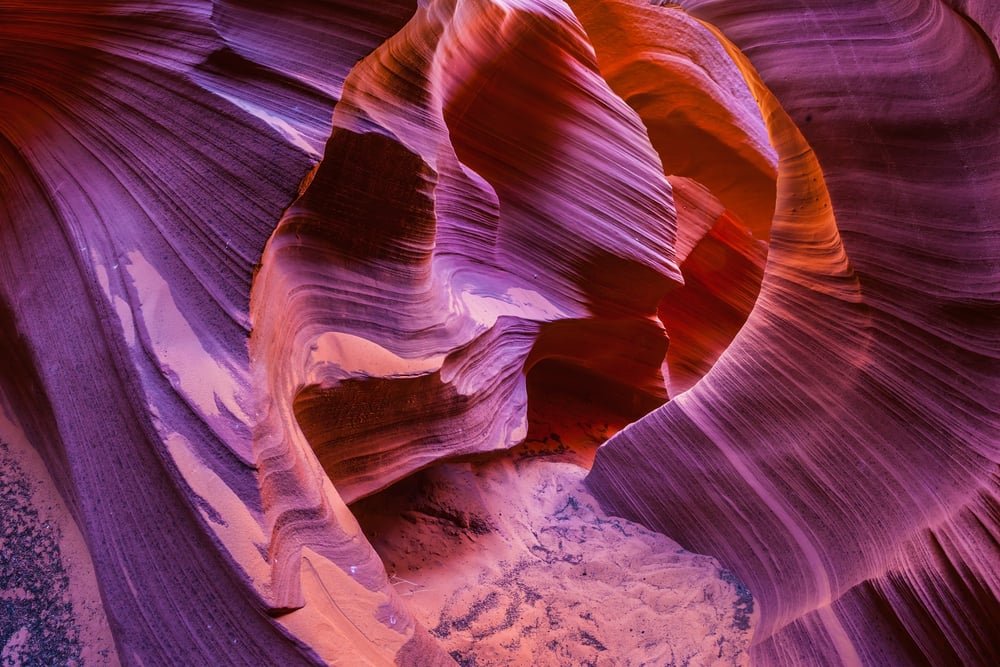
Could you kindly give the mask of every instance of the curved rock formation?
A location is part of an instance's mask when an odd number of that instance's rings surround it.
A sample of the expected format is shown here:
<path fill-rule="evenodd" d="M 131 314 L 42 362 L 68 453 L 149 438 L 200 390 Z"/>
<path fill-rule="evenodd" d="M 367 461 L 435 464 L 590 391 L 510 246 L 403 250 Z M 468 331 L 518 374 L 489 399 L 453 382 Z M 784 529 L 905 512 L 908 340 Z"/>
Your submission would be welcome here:
<path fill-rule="evenodd" d="M 249 324 L 247 304 L 253 267 L 280 214 L 314 160 L 308 137 L 325 135 L 337 76 L 318 87 L 309 80 L 312 58 L 327 55 L 321 70 L 345 75 L 354 62 L 400 26 L 413 11 L 404 6 L 367 13 L 363 5 L 329 5 L 321 16 L 338 47 L 330 53 L 304 43 L 294 52 L 275 23 L 285 16 L 236 3 L 191 2 L 159 7 L 107 1 L 90 6 L 56 2 L 5 5 L 0 26 L 0 171 L 0 364 L 4 408 L 13 418 L 3 440 L 26 439 L 42 456 L 86 540 L 119 657 L 124 664 L 289 664 L 350 655 L 388 659 L 413 635 L 412 624 L 374 623 L 374 610 L 391 591 L 372 593 L 362 612 L 376 641 L 341 642 L 316 630 L 346 616 L 325 598 L 298 613 L 269 618 L 276 610 L 250 429 L 253 419 L 246 341 Z M 324 572 L 325 558 L 302 559 L 307 573 Z M 377 563 L 370 550 L 356 545 L 357 559 Z M 342 592 L 353 604 L 365 598 L 345 584 Z M 271 21 L 267 34 L 247 33 L 263 19 Z M 30 662 L 30 636 L 18 654 Z M 335 39 L 353 24 L 354 40 Z"/>
<path fill-rule="evenodd" d="M 1000 139 L 1000 88 L 994 20 L 975 26 L 992 12 L 968 2 L 965 18 L 939 3 L 897 3 L 890 8 L 859 3 L 849 6 L 808 3 L 777 13 L 720 2 L 689 2 L 683 7 L 724 32 L 748 56 L 803 134 L 776 110 L 768 121 L 779 156 L 778 199 L 762 293 L 745 328 L 710 374 L 689 392 L 620 434 L 599 452 L 589 484 L 609 505 L 720 559 L 743 577 L 762 605 L 754 657 L 763 664 L 992 664 L 998 657 L 997 465 L 999 430 L 997 216 L 999 190 L 990 174 Z M 816 186 L 826 180 L 830 199 Z M 819 159 L 809 159 L 804 138 Z"/>
<path fill-rule="evenodd" d="M 653 315 L 662 296 L 681 281 L 673 256 L 674 216 L 668 184 L 636 114 L 616 98 L 597 73 L 582 30 L 556 6 L 508 10 L 486 3 L 450 7 L 444 3 L 422 13 L 353 71 L 336 112 L 325 158 L 300 199 L 287 211 L 265 251 L 253 301 L 255 362 L 266 368 L 277 413 L 276 432 L 302 430 L 342 496 L 350 503 L 441 457 L 512 446 L 525 437 L 526 372 L 540 361 L 559 358 L 623 386 L 635 386 L 642 413 L 666 398 L 660 373 L 667 342 Z M 617 144 L 631 147 L 627 154 L 608 150 Z"/>
<path fill-rule="evenodd" d="M 997 183 L 1000 12 L 987 0 L 648 3 L 641 0 L 214 1 L 103 2 L 6 3 L 0 10 L 0 455 L 0 502 L 11 509 L 0 548 L 15 554 L 0 567 L 0 661 L 106 664 L 592 664 L 990 664 L 1000 662 L 998 467 L 1000 456 L 1000 187 Z M 36 586 L 29 549 L 58 577 Z M 26 611 L 48 603 L 56 612 L 42 625 Z"/>

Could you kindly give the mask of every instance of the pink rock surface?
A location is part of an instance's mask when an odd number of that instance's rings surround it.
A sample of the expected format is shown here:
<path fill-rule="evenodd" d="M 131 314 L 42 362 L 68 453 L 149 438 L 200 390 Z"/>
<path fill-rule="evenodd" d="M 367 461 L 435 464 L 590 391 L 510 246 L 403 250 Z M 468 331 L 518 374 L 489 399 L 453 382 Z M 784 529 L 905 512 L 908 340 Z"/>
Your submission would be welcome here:
<path fill-rule="evenodd" d="M 721 29 L 750 59 L 812 146 L 819 162 L 804 170 L 803 143 L 771 133 L 779 154 L 778 200 L 761 296 L 744 329 L 716 366 L 694 389 L 621 433 L 600 451 L 588 484 L 611 507 L 673 536 L 689 547 L 717 555 L 743 578 L 759 600 L 763 614 L 752 654 L 761 664 L 987 664 L 997 662 L 1000 581 L 997 576 L 998 347 L 998 188 L 992 171 L 1000 135 L 995 11 L 970 3 L 963 18 L 941 3 L 897 3 L 890 8 L 862 3 L 802 3 L 776 11 L 724 2 L 685 2 L 686 10 Z M 827 181 L 829 201 L 815 184 Z"/>
<path fill-rule="evenodd" d="M 1000 124 L 999 10 L 988 0 L 861 2 L 493 0 L 105 2 L 6 3 L 0 10 L 0 417 L 6 530 L 39 539 L 1 538 L 0 599 L 8 607 L 52 599 L 62 637 L 43 640 L 24 611 L 1 619 L 0 660 L 80 664 L 623 664 L 991 664 L 1000 662 L 998 463 L 1000 459 L 1000 189 L 996 177 Z M 67 578 L 36 598 L 25 587 L 29 549 Z"/>

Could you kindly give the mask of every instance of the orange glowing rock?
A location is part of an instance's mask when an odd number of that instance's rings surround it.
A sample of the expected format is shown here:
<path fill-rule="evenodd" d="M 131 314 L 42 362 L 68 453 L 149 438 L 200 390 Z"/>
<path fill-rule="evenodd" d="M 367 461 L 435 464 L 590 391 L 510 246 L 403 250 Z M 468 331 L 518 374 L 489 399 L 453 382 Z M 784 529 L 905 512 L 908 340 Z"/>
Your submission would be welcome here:
<path fill-rule="evenodd" d="M 28 664 L 602 664 L 999 664 L 998 467 L 1000 460 L 1000 255 L 996 156 L 1000 147 L 999 11 L 991 0 L 877 3 L 596 0 L 461 0 L 124 3 L 5 3 L 0 27 L 0 526 L 1 661 Z"/>

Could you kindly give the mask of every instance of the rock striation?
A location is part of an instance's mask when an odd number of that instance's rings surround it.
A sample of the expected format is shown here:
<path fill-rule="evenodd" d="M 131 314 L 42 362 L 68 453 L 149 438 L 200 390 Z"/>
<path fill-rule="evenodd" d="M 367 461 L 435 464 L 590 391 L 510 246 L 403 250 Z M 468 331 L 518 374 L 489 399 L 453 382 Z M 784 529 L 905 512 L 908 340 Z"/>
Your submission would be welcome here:
<path fill-rule="evenodd" d="M 4 528 L 2 659 L 97 664 L 665 664 L 1000 664 L 1000 241 L 1000 56 L 1000 12 L 990 0 L 744 2 L 608 0 L 350 0 L 5 3 L 0 10 L 0 426 Z M 30 570 L 34 550 L 55 577 L 44 586 Z M 56 610 L 44 626 L 24 610 L 48 604 Z"/>
<path fill-rule="evenodd" d="M 774 110 L 768 123 L 779 158 L 777 203 L 760 298 L 738 338 L 704 379 L 683 395 L 618 435 L 599 452 L 588 484 L 609 506 L 677 538 L 688 547 L 717 555 L 744 580 L 760 602 L 762 615 L 752 655 L 761 664 L 991 664 L 997 660 L 998 579 L 997 573 L 998 350 L 997 187 L 989 174 L 1000 136 L 995 11 L 972 3 L 954 9 L 945 3 L 849 4 L 802 3 L 779 12 L 712 1 L 681 3 L 689 13 L 722 31 L 747 56 L 789 116 Z"/>

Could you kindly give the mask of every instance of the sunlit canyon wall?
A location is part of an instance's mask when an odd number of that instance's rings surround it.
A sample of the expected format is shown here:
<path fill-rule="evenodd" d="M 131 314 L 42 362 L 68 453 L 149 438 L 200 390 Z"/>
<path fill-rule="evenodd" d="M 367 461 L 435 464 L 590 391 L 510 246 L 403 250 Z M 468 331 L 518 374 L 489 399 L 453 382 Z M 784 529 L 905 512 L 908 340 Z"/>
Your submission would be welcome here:
<path fill-rule="evenodd" d="M 0 2 L 0 648 L 4 664 L 251 665 L 1000 664 L 1000 7 L 990 0 L 684 0 L 424 0 L 413 2 Z"/>

